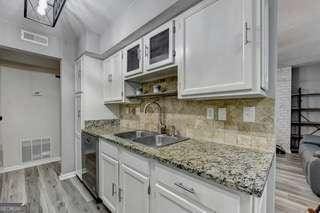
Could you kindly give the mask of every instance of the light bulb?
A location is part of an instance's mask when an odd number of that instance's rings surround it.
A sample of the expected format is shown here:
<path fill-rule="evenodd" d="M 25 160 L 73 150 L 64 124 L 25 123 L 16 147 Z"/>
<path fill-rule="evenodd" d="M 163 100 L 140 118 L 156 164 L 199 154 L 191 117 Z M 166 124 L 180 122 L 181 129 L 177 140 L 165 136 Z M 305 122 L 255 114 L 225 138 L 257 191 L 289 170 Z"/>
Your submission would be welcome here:
<path fill-rule="evenodd" d="M 41 7 L 38 7 L 37 10 L 38 14 L 42 16 L 44 16 L 46 13 L 45 9 Z"/>
<path fill-rule="evenodd" d="M 38 9 L 37 7 L 37 12 L 42 16 L 44 16 L 46 14 L 46 10 L 48 6 L 47 0 L 39 0 Z"/>

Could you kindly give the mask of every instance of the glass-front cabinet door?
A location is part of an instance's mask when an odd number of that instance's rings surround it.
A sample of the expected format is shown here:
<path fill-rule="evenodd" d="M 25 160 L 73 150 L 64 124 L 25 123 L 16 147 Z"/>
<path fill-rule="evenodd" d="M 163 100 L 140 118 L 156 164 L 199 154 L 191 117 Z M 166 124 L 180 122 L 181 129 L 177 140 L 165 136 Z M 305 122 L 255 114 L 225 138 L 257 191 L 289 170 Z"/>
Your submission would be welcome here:
<path fill-rule="evenodd" d="M 145 54 L 144 63 L 144 68 L 146 71 L 174 63 L 174 20 L 165 24 L 148 34 L 144 38 L 144 56 Z"/>
<path fill-rule="evenodd" d="M 124 66 L 124 74 L 125 76 L 129 76 L 143 72 L 142 71 L 142 60 L 141 53 L 142 43 L 142 39 L 140 39 L 127 46 L 124 50 L 124 56 L 123 60 Z"/>

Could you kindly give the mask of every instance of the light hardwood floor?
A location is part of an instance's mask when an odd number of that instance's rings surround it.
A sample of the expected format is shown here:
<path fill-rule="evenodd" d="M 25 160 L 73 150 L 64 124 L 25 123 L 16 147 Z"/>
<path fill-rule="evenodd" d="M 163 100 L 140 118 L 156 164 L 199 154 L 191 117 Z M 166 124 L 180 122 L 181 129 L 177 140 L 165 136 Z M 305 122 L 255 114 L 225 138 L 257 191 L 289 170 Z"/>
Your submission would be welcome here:
<path fill-rule="evenodd" d="M 303 173 L 302 164 L 301 158 L 295 154 L 289 154 L 281 156 L 277 156 L 276 195 L 276 213 L 305 213 L 308 207 L 315 208 L 320 202 L 320 198 L 318 197 L 312 192 L 310 187 L 307 183 L 305 177 Z"/>
<path fill-rule="evenodd" d="M 17 171 L 0 174 L 0 213 L 5 212 L 20 213 L 24 212 L 31 213 L 81 213 L 108 213 L 108 210 L 101 204 L 96 204 L 92 197 L 76 177 L 61 182 L 58 177 L 60 173 L 60 163 L 52 163 Z M 4 202 L 6 205 L 2 206 Z"/>

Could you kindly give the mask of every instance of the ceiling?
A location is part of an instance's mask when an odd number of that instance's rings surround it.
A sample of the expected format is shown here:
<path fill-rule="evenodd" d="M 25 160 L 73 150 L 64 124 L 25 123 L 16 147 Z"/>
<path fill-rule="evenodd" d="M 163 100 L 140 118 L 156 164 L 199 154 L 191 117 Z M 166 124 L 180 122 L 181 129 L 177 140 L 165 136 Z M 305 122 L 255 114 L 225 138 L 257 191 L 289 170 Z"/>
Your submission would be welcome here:
<path fill-rule="evenodd" d="M 72 31 L 68 33 L 73 33 L 77 36 L 79 36 L 86 30 L 94 32 L 98 34 L 102 34 L 106 30 L 108 25 L 118 18 L 130 5 L 130 4 L 136 0 L 67 0 L 62 15 L 59 19 L 56 28 L 50 29 L 50 27 L 43 27 L 51 33 L 54 34 L 58 34 L 65 30 L 69 29 Z M 0 0 L 0 19 L 19 24 L 24 24 L 31 21 L 24 19 L 23 15 L 24 7 L 24 0 Z"/>
<path fill-rule="evenodd" d="M 279 23 L 278 32 L 279 36 L 278 40 L 279 62 L 280 66 L 295 65 L 318 62 L 320 61 L 320 0 L 279 0 Z"/>
<path fill-rule="evenodd" d="M 320 61 L 320 0 L 278 0 L 279 4 L 279 44 L 279 64 L 282 66 L 299 64 L 317 61 Z M 64 10 L 55 28 L 41 27 L 49 33 L 56 34 L 66 33 L 70 35 L 78 37 L 87 30 L 94 32 L 101 35 L 118 17 L 122 15 L 125 10 L 134 2 L 140 0 L 67 0 Z M 24 0 L 0 0 L 0 19 L 21 24 L 31 23 L 23 18 Z"/>

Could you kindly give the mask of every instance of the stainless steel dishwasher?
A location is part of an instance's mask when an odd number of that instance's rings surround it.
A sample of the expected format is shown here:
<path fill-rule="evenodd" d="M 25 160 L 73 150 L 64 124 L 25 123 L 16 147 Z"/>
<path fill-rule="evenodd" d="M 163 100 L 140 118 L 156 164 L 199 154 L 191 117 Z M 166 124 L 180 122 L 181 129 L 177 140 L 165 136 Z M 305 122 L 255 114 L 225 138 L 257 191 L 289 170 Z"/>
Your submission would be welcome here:
<path fill-rule="evenodd" d="M 82 132 L 81 140 L 82 162 L 82 181 L 86 187 L 91 193 L 95 198 L 97 200 L 99 200 L 99 146 L 99 138 L 90 134 Z"/>

